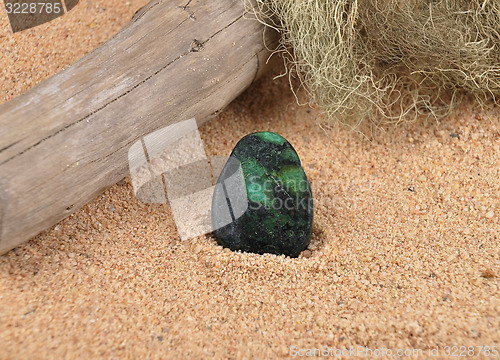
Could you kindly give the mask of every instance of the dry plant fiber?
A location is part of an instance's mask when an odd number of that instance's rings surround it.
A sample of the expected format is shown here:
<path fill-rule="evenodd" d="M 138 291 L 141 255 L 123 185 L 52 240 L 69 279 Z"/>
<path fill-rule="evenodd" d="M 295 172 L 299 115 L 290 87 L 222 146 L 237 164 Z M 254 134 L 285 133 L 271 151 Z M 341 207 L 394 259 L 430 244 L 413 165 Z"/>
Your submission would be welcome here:
<path fill-rule="evenodd" d="M 422 115 L 438 119 L 447 114 L 463 95 L 472 95 L 481 103 L 492 100 L 498 103 L 500 92 L 500 0 L 444 0 L 440 1 L 418 0 L 309 0 L 305 1 L 277 0 L 259 0 L 253 10 L 261 21 L 279 30 L 283 35 L 280 47 L 276 51 L 282 53 L 288 65 L 289 74 L 298 76 L 300 84 L 308 90 L 311 101 L 321 106 L 330 117 L 361 120 L 368 117 L 374 118 L 374 112 L 382 113 L 382 122 L 396 123 L 402 120 L 410 120 Z"/>

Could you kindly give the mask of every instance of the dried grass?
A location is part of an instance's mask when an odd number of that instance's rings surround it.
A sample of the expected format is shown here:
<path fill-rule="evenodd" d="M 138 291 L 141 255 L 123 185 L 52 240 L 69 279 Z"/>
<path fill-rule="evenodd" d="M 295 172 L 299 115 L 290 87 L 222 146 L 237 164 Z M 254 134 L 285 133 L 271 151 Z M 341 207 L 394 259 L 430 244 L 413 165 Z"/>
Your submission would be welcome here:
<path fill-rule="evenodd" d="M 377 118 L 386 123 L 397 123 L 403 120 L 407 121 L 422 116 L 438 119 L 446 115 L 463 95 L 472 95 L 481 103 L 492 100 L 496 102 L 500 99 L 500 0 L 444 0 L 440 1 L 416 0 L 258 0 L 252 5 L 248 5 L 261 21 L 278 30 L 283 34 L 280 46 L 276 51 L 282 54 L 287 64 L 288 75 L 299 78 L 300 84 L 306 88 L 312 102 L 319 104 L 331 118 L 347 119 L 359 121 L 368 118 Z M 378 112 L 384 116 L 372 116 Z"/>

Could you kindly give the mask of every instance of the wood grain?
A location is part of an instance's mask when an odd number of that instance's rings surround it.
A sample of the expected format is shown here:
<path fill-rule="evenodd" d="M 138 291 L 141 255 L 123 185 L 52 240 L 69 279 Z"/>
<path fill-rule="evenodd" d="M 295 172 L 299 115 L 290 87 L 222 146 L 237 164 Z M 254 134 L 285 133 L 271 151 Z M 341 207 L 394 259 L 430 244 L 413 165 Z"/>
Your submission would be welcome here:
<path fill-rule="evenodd" d="M 173 123 L 195 117 L 200 123 L 215 115 L 252 83 L 264 70 L 269 53 L 264 42 L 270 47 L 277 42 L 278 35 L 264 29 L 263 25 L 246 15 L 241 0 L 195 1 L 166 1 L 154 0 L 138 12 L 124 29 L 106 43 L 71 66 L 0 107 L 0 255 L 51 226 L 78 209 L 125 176 L 128 172 L 127 151 L 131 145 L 146 134 Z"/>

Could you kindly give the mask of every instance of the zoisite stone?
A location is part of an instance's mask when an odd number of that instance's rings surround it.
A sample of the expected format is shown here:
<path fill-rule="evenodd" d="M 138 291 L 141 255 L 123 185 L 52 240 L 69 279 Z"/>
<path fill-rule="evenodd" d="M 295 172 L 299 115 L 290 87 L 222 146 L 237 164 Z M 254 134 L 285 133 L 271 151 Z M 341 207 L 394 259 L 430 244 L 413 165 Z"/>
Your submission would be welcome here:
<path fill-rule="evenodd" d="M 289 142 L 278 134 L 271 132 L 258 132 L 243 137 L 234 148 L 218 179 L 214 190 L 211 213 L 214 236 L 219 244 L 234 251 L 240 250 L 244 252 L 282 254 L 295 258 L 309 245 L 313 220 L 313 200 L 310 184 L 296 152 Z"/>

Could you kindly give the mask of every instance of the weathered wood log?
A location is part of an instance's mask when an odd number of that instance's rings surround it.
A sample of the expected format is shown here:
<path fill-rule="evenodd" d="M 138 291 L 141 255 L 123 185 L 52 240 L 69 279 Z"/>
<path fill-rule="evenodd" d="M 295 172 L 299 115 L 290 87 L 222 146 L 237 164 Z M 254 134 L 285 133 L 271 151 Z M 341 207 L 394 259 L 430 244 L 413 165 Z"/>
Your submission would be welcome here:
<path fill-rule="evenodd" d="M 127 26 L 110 40 L 66 69 L 0 107 L 0 255 L 48 228 L 78 209 L 128 174 L 127 151 L 132 144 L 146 134 L 173 123 L 195 117 L 199 122 L 203 122 L 222 109 L 253 82 L 264 69 L 269 53 L 266 46 L 277 43 L 278 35 L 265 29 L 261 23 L 246 17 L 242 0 L 196 1 L 170 1 L 154 0 L 138 12 Z"/>

